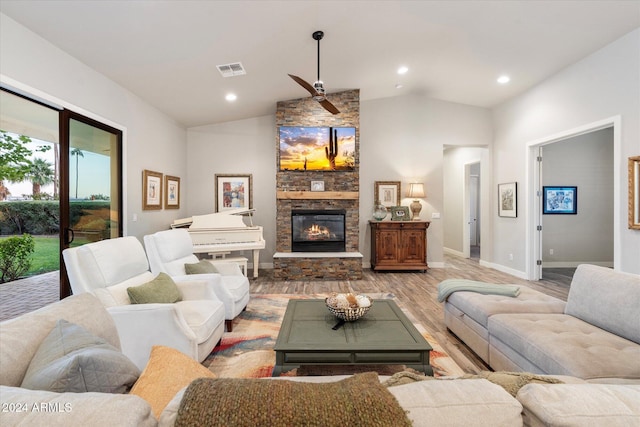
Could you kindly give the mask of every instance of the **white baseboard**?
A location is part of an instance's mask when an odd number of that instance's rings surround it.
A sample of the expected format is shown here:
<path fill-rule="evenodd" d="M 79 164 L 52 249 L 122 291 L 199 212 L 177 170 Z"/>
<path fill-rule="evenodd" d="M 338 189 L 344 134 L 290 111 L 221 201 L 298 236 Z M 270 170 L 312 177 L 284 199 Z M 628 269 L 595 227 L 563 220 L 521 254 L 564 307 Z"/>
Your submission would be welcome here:
<path fill-rule="evenodd" d="M 444 253 L 460 257 L 464 257 L 464 253 L 450 248 L 444 247 L 443 246 L 443 251 Z"/>
<path fill-rule="evenodd" d="M 511 275 L 517 277 L 521 279 L 527 280 L 528 278 L 525 272 L 514 269 L 498 264 L 488 262 L 480 260 L 479 264 L 482 266 L 494 269 Z"/>
<path fill-rule="evenodd" d="M 594 261 L 586 262 L 547 262 L 543 261 L 542 268 L 575 268 L 581 264 L 587 264 L 605 267 L 609 268 L 613 268 L 613 261 L 609 262 L 605 261 L 601 262 L 592 262 Z"/>

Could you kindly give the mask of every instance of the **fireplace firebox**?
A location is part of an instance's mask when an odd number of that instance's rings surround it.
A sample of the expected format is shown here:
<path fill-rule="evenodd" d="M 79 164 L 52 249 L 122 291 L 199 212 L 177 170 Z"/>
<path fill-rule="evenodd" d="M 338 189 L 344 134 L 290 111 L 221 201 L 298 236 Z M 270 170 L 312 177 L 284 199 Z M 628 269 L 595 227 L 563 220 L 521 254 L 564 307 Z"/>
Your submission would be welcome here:
<path fill-rule="evenodd" d="M 292 252 L 345 252 L 345 210 L 294 210 L 291 212 L 292 228 Z"/>

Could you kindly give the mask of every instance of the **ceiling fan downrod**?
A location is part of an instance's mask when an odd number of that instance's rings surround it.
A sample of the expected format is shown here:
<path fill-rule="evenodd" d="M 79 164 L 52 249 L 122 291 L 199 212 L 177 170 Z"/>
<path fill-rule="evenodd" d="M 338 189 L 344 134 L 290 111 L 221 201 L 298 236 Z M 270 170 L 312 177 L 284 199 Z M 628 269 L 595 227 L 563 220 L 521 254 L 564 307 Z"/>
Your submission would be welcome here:
<path fill-rule="evenodd" d="M 323 86 L 323 82 L 320 79 L 320 42 L 324 35 L 323 31 L 315 31 L 312 35 L 313 39 L 317 41 L 317 79 L 313 86 L 317 93 L 313 98 L 319 102 L 325 100 L 325 90 Z"/>

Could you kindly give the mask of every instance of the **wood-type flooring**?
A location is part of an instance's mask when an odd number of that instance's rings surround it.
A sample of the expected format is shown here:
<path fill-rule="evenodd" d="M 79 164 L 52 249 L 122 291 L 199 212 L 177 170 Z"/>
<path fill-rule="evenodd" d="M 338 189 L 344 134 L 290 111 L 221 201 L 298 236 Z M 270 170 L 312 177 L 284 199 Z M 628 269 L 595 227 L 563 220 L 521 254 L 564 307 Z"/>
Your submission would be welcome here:
<path fill-rule="evenodd" d="M 567 285 L 545 280 L 535 282 L 524 280 L 490 268 L 480 266 L 477 260 L 445 255 L 445 268 L 432 268 L 425 273 L 419 272 L 375 272 L 365 268 L 362 280 L 352 281 L 325 280 L 303 281 L 289 281 L 273 280 L 272 270 L 261 270 L 259 278 L 251 280 L 251 294 L 322 294 L 334 292 L 375 293 L 392 293 L 431 334 L 443 348 L 467 374 L 489 369 L 483 361 L 461 341 L 447 329 L 444 323 L 443 304 L 437 301 L 437 286 L 440 281 L 452 278 L 460 278 L 493 283 L 526 285 L 547 294 L 566 301 L 569 289 Z"/>

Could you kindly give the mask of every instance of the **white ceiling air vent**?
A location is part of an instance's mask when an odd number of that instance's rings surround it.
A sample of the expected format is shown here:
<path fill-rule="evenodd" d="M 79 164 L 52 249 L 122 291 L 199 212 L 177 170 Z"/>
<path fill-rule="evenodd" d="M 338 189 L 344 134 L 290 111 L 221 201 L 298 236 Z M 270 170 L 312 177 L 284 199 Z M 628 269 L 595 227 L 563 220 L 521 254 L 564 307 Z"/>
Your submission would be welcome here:
<path fill-rule="evenodd" d="M 247 74 L 243 66 L 240 62 L 235 62 L 237 63 L 233 63 L 221 65 L 217 65 L 217 68 L 223 77 L 230 77 L 242 75 Z"/>

